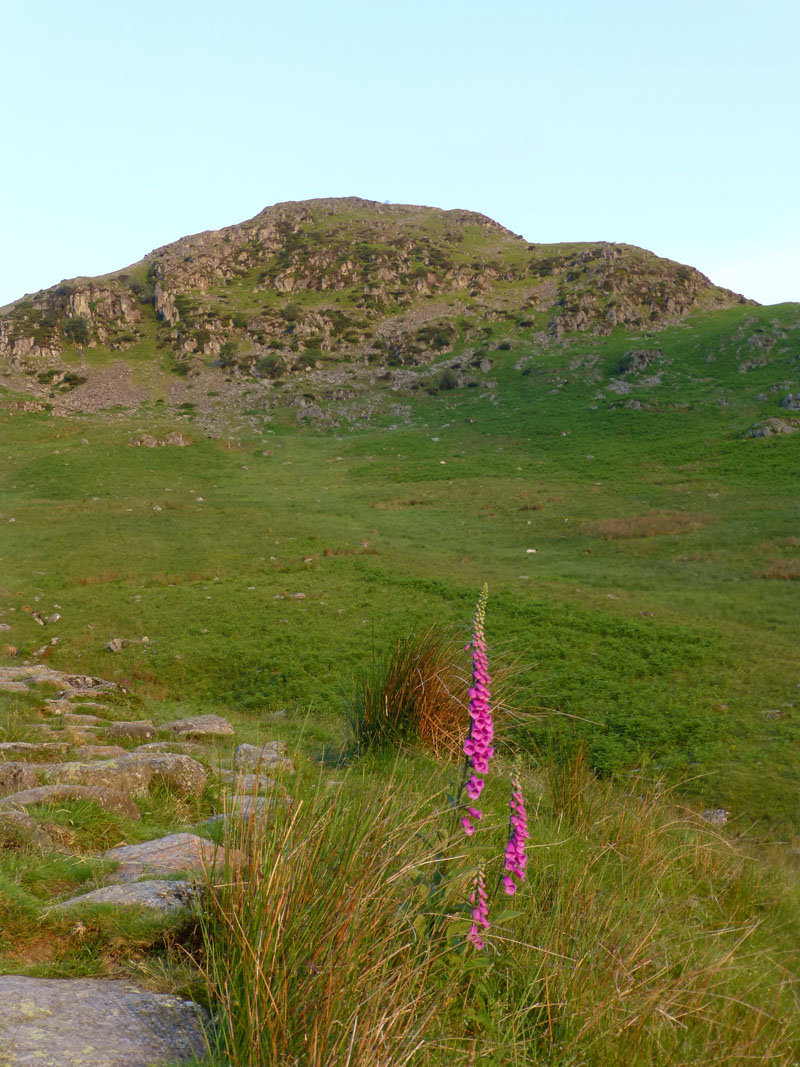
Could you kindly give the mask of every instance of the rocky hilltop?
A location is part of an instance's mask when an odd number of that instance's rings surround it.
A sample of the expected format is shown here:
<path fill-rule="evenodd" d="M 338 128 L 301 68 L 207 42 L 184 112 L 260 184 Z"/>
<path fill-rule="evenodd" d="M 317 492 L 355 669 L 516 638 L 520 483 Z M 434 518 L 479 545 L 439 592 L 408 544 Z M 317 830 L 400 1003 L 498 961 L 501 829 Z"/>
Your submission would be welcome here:
<path fill-rule="evenodd" d="M 0 367 L 9 388 L 58 397 L 80 387 L 104 361 L 142 359 L 186 378 L 214 369 L 229 376 L 270 381 L 294 371 L 320 368 L 332 361 L 397 366 L 425 364 L 464 340 L 480 345 L 489 324 L 507 323 L 544 343 L 574 332 L 604 335 L 619 327 L 640 331 L 676 322 L 694 310 L 723 308 L 751 301 L 714 285 L 696 270 L 630 245 L 602 243 L 532 244 L 479 213 L 340 198 L 280 203 L 240 224 L 187 237 L 155 250 L 125 270 L 96 278 L 77 278 L 20 299 L 0 312 Z"/>

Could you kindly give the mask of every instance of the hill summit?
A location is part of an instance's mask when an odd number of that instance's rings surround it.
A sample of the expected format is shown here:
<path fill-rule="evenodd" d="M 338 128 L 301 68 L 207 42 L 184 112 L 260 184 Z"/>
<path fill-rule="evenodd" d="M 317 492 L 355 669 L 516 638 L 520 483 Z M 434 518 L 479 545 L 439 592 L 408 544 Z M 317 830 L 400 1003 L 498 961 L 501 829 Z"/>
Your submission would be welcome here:
<path fill-rule="evenodd" d="M 381 203 L 349 197 L 278 203 L 241 224 L 185 237 L 155 250 L 130 267 L 101 277 L 73 279 L 18 300 L 0 313 L 0 361 L 11 388 L 69 391 L 100 361 L 148 355 L 181 376 L 193 376 L 211 365 L 239 377 L 274 379 L 292 371 L 325 366 L 329 361 L 406 366 L 425 364 L 463 340 L 480 342 L 488 323 L 507 324 L 549 344 L 572 332 L 606 335 L 618 327 L 641 331 L 677 322 L 691 312 L 754 302 L 713 284 L 698 271 L 627 244 L 597 243 L 533 244 L 477 212 Z"/>

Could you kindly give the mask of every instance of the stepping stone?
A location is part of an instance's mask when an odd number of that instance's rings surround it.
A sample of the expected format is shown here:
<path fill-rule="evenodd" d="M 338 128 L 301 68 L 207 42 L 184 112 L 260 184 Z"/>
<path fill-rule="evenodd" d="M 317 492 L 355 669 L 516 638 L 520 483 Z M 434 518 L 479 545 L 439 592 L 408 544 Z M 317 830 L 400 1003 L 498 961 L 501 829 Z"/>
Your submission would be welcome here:
<path fill-rule="evenodd" d="M 222 867 L 226 860 L 225 848 L 194 834 L 183 832 L 133 845 L 121 845 L 103 852 L 101 858 L 118 862 L 119 866 L 112 874 L 115 883 L 129 883 L 146 876 L 156 877 L 183 872 L 190 872 L 201 875 L 216 867 Z M 230 849 L 227 854 L 227 861 L 230 866 L 239 866 L 246 858 L 243 853 Z"/>
<path fill-rule="evenodd" d="M 175 996 L 141 990 L 125 980 L 87 979 L 44 979 L 13 976 L 0 976 L 0 1044 L 4 1067 L 149 1067 L 156 1063 L 182 1064 L 203 1057 L 208 1049 L 203 1030 L 208 1024 L 207 1014 L 199 1006 Z"/>
<path fill-rule="evenodd" d="M 129 754 L 127 750 L 119 746 L 113 745 L 85 745 L 80 748 L 81 756 L 96 759 L 108 759 L 122 757 L 127 757 Z"/>
<path fill-rule="evenodd" d="M 133 753 L 181 753 L 190 755 L 203 754 L 207 751 L 202 744 L 194 742 L 164 741 L 143 744 L 136 747 Z"/>
<path fill-rule="evenodd" d="M 165 754 L 139 753 L 126 753 L 124 757 L 91 763 L 73 762 L 44 766 L 39 768 L 44 780 L 52 784 L 75 784 L 107 787 L 135 796 L 146 795 L 154 781 L 159 781 L 182 795 L 200 795 L 206 787 L 207 773 L 203 765 L 185 755 L 170 753 Z"/>
<path fill-rule="evenodd" d="M 234 726 L 226 719 L 218 715 L 211 714 L 207 715 L 194 716 L 165 723 L 161 728 L 161 732 L 170 732 L 177 736 L 194 737 L 215 737 L 230 736 L 234 734 Z"/>
<path fill-rule="evenodd" d="M 106 886 L 54 904 L 47 909 L 47 913 L 79 906 L 106 904 L 121 906 L 136 906 L 166 913 L 178 911 L 188 908 L 200 893 L 189 881 L 165 880 L 149 880 L 138 882 Z"/>
<path fill-rule="evenodd" d="M 205 788 L 207 781 L 207 771 L 199 762 L 186 755 L 178 753 L 141 753 L 137 751 L 130 754 L 129 760 L 144 765 L 150 769 L 153 781 L 160 781 L 183 796 L 199 796 Z"/>
<path fill-rule="evenodd" d="M 50 847 L 51 843 L 49 838 L 34 818 L 21 811 L 3 810 L 0 813 L 0 843 L 9 838 L 12 842 L 16 840 L 22 843 L 26 836 L 38 845 Z M 1 847 L 9 847 L 4 842 Z"/>
<path fill-rule="evenodd" d="M 268 769 L 281 769 L 293 774 L 294 769 L 290 760 L 283 755 L 286 749 L 286 743 L 282 741 L 267 741 L 261 746 L 244 743 L 236 747 L 234 760 L 237 769 L 249 771 Z"/>
<path fill-rule="evenodd" d="M 224 782 L 235 786 L 236 793 L 242 795 L 278 788 L 278 784 L 275 780 L 264 775 L 223 770 L 220 774 L 220 778 Z"/>
<path fill-rule="evenodd" d="M 261 820 L 267 817 L 277 805 L 288 807 L 293 803 L 292 798 L 286 796 L 278 798 L 247 795 L 235 795 L 228 798 L 226 811 L 210 817 L 206 822 L 211 823 L 223 821 L 228 821 L 232 818 Z"/>
<path fill-rule="evenodd" d="M 142 762 L 130 759 L 126 754 L 125 758 L 106 760 L 92 763 L 72 762 L 44 766 L 41 770 L 43 781 L 49 784 L 74 784 L 78 785 L 110 788 L 128 795 L 147 795 L 152 778 L 152 771 Z"/>
<path fill-rule="evenodd" d="M 25 762 L 8 761 L 0 764 L 0 796 L 5 796 L 38 786 L 38 776 L 32 766 Z"/>
<path fill-rule="evenodd" d="M 105 810 L 136 820 L 141 819 L 141 813 L 132 799 L 124 793 L 107 788 L 91 786 L 60 784 L 52 784 L 24 790 L 0 799 L 0 809 L 20 809 L 54 800 L 88 800 L 96 803 Z"/>
<path fill-rule="evenodd" d="M 108 721 L 90 714 L 81 714 L 69 712 L 64 714 L 62 720 L 65 726 L 85 727 L 108 726 Z"/>
<path fill-rule="evenodd" d="M 65 742 L 43 742 L 39 743 L 21 742 L 1 742 L 0 747 L 0 757 L 15 756 L 25 757 L 34 759 L 41 756 L 52 756 L 61 754 L 67 751 L 70 746 Z"/>
<path fill-rule="evenodd" d="M 107 724 L 107 736 L 112 739 L 135 739 L 139 740 L 154 737 L 156 732 L 155 727 L 152 721 L 147 720 L 145 721 L 119 721 L 112 724 Z"/>

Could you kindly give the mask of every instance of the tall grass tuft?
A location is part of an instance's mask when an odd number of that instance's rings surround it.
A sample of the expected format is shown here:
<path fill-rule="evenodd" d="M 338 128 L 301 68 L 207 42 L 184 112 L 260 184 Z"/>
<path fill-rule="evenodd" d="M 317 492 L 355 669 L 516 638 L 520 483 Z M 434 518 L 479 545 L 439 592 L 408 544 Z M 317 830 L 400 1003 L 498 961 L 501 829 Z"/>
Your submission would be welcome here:
<path fill-rule="evenodd" d="M 348 712 L 357 750 L 362 753 L 400 744 L 422 744 L 439 756 L 460 754 L 467 722 L 466 705 L 462 695 L 466 692 L 467 668 L 463 650 L 456 638 L 443 636 L 439 630 L 432 628 L 398 639 L 386 656 L 371 667 L 358 679 Z"/>
<path fill-rule="evenodd" d="M 412 906 L 415 876 L 424 865 L 431 821 L 390 782 L 376 792 L 349 793 L 346 801 L 339 788 L 325 789 L 323 781 L 287 810 L 270 820 L 239 821 L 230 833 L 230 844 L 248 855 L 247 866 L 222 884 L 210 885 L 205 923 L 205 967 L 212 995 L 221 1009 L 218 1054 L 235 1067 L 363 1065 L 392 1067 L 413 1061 L 436 1017 L 447 1009 L 448 983 L 431 979 L 438 958 L 420 937 L 418 914 Z"/>

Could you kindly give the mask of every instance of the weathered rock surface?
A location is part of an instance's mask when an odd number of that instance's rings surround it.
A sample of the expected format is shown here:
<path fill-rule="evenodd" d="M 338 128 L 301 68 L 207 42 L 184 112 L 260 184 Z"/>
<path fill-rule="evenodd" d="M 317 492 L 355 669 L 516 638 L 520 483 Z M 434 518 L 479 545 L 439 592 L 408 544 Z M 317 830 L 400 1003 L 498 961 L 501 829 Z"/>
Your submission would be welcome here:
<path fill-rule="evenodd" d="M 93 786 L 62 784 L 52 784 L 24 790 L 5 797 L 0 802 L 0 808 L 23 809 L 27 807 L 52 801 L 87 800 L 94 802 L 105 810 L 136 820 L 141 819 L 141 813 L 132 799 L 124 793 L 108 788 Z"/>
<path fill-rule="evenodd" d="M 198 796 L 203 792 L 207 781 L 207 773 L 202 764 L 187 755 L 176 753 L 143 753 L 138 750 L 130 754 L 130 759 L 148 768 L 151 773 L 151 781 L 159 781 L 180 794 Z"/>
<path fill-rule="evenodd" d="M 158 741 L 144 744 L 137 746 L 134 752 L 139 753 L 149 752 L 152 753 L 181 753 L 189 755 L 203 754 L 206 750 L 201 743 L 193 742 L 165 741 Z"/>
<path fill-rule="evenodd" d="M 165 723 L 161 728 L 161 732 L 168 732 L 177 736 L 194 737 L 212 737 L 230 736 L 234 734 L 234 727 L 226 718 L 210 713 L 209 715 L 194 716 Z"/>
<path fill-rule="evenodd" d="M 3 975 L 0 979 L 0 1048 L 4 1067 L 148 1067 L 161 1062 L 177 1063 L 190 1061 L 206 1052 L 204 1032 L 209 1020 L 202 1008 L 174 996 L 144 991 L 125 981 L 93 979 L 44 979 Z"/>
<path fill-rule="evenodd" d="M 44 665 L 28 665 L 8 668 L 0 668 L 0 690 L 12 687 L 18 691 L 20 684 L 26 689 L 39 684 L 52 684 L 63 690 L 61 696 L 91 694 L 99 690 L 114 690 L 120 688 L 116 684 L 97 677 L 71 674 L 54 670 Z"/>
<path fill-rule="evenodd" d="M 108 721 L 91 714 L 68 712 L 63 715 L 62 720 L 64 725 L 81 727 L 108 726 Z"/>
<path fill-rule="evenodd" d="M 9 761 L 0 764 L 0 796 L 5 796 L 38 786 L 38 776 L 31 766 L 24 762 Z"/>
<path fill-rule="evenodd" d="M 156 877 L 183 872 L 189 872 L 200 875 L 224 864 L 226 857 L 225 849 L 206 839 L 190 833 L 177 833 L 139 844 L 118 846 L 102 853 L 102 858 L 119 862 L 119 867 L 112 873 L 115 883 L 133 882 L 145 876 Z M 229 864 L 238 866 L 244 859 L 243 853 L 233 850 L 228 853 Z"/>
<path fill-rule="evenodd" d="M 66 752 L 70 746 L 65 742 L 43 742 L 37 743 L 16 741 L 0 743 L 0 758 L 12 756 L 18 756 L 27 760 L 35 760 L 39 758 L 47 758 Z"/>
<path fill-rule="evenodd" d="M 220 774 L 221 780 L 225 783 L 234 785 L 236 793 L 241 795 L 270 790 L 277 788 L 277 781 L 265 775 L 223 770 Z"/>
<path fill-rule="evenodd" d="M 64 909 L 81 906 L 104 904 L 141 907 L 163 912 L 173 912 L 189 907 L 200 891 L 187 881 L 169 880 L 149 880 L 145 881 L 110 885 L 58 902 L 50 907 L 48 911 Z"/>
<path fill-rule="evenodd" d="M 113 739 L 146 739 L 155 736 L 155 727 L 152 721 L 148 720 L 141 721 L 119 721 L 108 725 L 106 733 L 108 738 Z"/>
<path fill-rule="evenodd" d="M 94 759 L 109 759 L 122 757 L 126 757 L 129 753 L 124 748 L 114 745 L 92 745 L 91 744 L 81 746 L 80 751 L 82 757 L 86 757 Z"/>
<path fill-rule="evenodd" d="M 2 810 L 0 814 L 0 848 L 9 847 L 18 847 L 27 841 L 42 846 L 50 846 L 50 839 L 34 818 L 22 811 Z"/>
<path fill-rule="evenodd" d="M 51 784 L 70 784 L 105 787 L 130 795 L 144 795 L 148 792 L 153 775 L 149 767 L 142 761 L 127 757 L 97 762 L 93 763 L 73 762 L 44 766 L 40 769 L 44 782 Z"/>
<path fill-rule="evenodd" d="M 800 420 L 792 419 L 771 417 L 757 423 L 748 430 L 745 436 L 749 438 L 761 438 L 779 435 L 791 434 L 800 431 Z"/>
<path fill-rule="evenodd" d="M 270 769 L 279 769 L 292 773 L 293 769 L 291 761 L 284 755 L 286 748 L 285 742 L 272 740 L 266 742 L 260 746 L 244 743 L 236 747 L 234 760 L 236 768 L 240 770 L 251 771 Z"/>
<path fill-rule="evenodd" d="M 107 787 L 135 796 L 145 795 L 154 781 L 159 781 L 182 795 L 199 795 L 206 786 L 207 773 L 202 765 L 189 756 L 173 753 L 148 753 L 134 752 L 119 758 L 91 763 L 73 762 L 38 767 L 44 781 L 53 784 L 64 783 Z"/>

